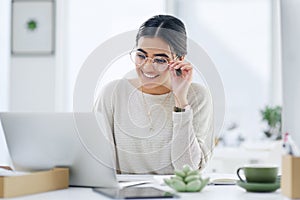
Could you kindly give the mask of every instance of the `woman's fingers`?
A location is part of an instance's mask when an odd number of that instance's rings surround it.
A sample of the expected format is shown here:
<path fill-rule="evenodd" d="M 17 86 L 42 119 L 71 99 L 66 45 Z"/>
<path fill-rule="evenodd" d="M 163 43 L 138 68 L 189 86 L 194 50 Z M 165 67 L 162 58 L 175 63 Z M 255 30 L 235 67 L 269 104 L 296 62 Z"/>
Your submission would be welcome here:
<path fill-rule="evenodd" d="M 192 69 L 192 67 L 190 63 L 182 62 L 175 62 L 170 64 L 170 68 L 175 69 L 181 69 L 182 71 L 184 70 L 188 70 Z"/>
<path fill-rule="evenodd" d="M 176 75 L 176 71 L 174 70 L 175 69 L 170 67 L 169 72 L 170 70 L 171 76 L 171 77 L 175 77 Z"/>
<path fill-rule="evenodd" d="M 170 65 L 172 68 L 177 69 L 184 65 L 185 64 L 187 64 L 181 61 L 176 61 L 178 62 L 172 62 Z"/>
<path fill-rule="evenodd" d="M 194 68 L 189 64 L 187 65 L 185 65 L 181 67 L 181 70 L 185 70 L 188 71 Z"/>
<path fill-rule="evenodd" d="M 191 73 L 193 68 L 191 65 L 185 63 L 181 63 L 181 64 L 176 65 L 176 67 L 172 66 L 174 67 L 170 67 L 170 71 L 174 73 L 171 74 L 174 76 L 176 75 L 176 76 L 184 78 L 190 74 L 193 74 Z M 179 75 L 176 74 L 176 69 L 180 69 L 180 71 L 181 71 Z"/>

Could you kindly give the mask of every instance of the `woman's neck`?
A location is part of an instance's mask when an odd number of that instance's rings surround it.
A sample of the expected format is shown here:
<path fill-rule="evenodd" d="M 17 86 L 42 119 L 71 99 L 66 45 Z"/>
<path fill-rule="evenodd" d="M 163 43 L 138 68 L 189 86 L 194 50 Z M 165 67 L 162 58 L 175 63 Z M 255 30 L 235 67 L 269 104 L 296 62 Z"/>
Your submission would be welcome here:
<path fill-rule="evenodd" d="M 155 95 L 159 95 L 169 93 L 170 91 L 170 89 L 169 88 L 162 85 L 152 88 L 149 88 L 142 86 L 138 89 L 140 90 L 144 93 Z"/>

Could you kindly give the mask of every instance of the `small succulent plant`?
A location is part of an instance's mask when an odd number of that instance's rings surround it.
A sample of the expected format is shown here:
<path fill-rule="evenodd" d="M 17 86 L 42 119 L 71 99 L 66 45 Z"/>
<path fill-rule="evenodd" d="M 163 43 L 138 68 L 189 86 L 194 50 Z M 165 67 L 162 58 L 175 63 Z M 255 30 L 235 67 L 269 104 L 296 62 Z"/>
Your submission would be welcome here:
<path fill-rule="evenodd" d="M 192 170 L 189 165 L 184 165 L 182 170 L 175 170 L 175 173 L 174 171 L 175 176 L 173 176 L 169 179 L 164 179 L 164 182 L 169 186 L 176 190 L 178 192 L 199 192 L 206 186 L 209 181 L 209 178 L 203 179 L 201 177 L 199 170 Z"/>

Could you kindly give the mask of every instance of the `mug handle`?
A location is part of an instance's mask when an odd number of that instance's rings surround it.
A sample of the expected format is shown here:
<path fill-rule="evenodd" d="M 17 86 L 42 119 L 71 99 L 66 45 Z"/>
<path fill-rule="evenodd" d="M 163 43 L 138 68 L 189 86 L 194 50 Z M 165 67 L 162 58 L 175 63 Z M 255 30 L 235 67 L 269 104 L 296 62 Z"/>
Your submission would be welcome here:
<path fill-rule="evenodd" d="M 240 174 L 239 174 L 242 169 L 243 171 L 243 167 L 241 167 L 237 169 L 237 175 L 239 179 L 243 182 L 247 182 L 245 180 L 241 178 Z"/>

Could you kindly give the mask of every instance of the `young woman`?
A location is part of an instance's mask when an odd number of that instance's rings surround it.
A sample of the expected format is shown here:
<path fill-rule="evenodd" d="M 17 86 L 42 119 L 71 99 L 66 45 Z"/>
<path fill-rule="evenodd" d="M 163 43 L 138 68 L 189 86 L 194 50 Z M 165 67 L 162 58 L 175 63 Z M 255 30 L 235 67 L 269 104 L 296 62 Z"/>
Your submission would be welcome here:
<path fill-rule="evenodd" d="M 128 79 L 124 78 L 110 83 L 104 88 L 96 103 L 96 110 L 103 113 L 107 118 L 111 128 L 117 159 L 117 170 L 122 173 L 142 173 L 171 174 L 176 169 L 181 169 L 186 163 L 195 169 L 203 168 L 210 156 L 213 146 L 213 112 L 212 101 L 208 91 L 200 85 L 192 82 L 193 66 L 184 60 L 187 53 L 187 38 L 184 24 L 177 18 L 167 15 L 157 15 L 144 22 L 140 28 L 136 37 L 136 46 L 130 53 L 131 58 L 136 67 L 137 78 Z"/>

